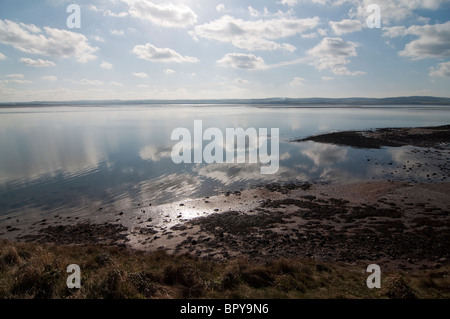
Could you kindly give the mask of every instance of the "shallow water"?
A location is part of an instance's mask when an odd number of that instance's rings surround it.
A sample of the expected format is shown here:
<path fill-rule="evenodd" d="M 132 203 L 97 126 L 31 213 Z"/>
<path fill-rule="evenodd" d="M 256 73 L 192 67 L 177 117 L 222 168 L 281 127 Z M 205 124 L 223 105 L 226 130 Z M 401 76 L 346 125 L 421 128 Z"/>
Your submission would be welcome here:
<path fill-rule="evenodd" d="M 388 179 L 411 181 L 436 181 L 447 180 L 441 165 L 449 165 L 449 152 L 406 147 L 365 150 L 311 142 L 296 143 L 292 140 L 320 133 L 344 130 L 357 130 L 385 127 L 432 126 L 450 124 L 450 107 L 372 108 L 261 108 L 253 106 L 223 106 L 163 105 L 141 106 L 124 105 L 120 106 L 40 107 L 0 108 L 0 215 L 6 215 L 33 208 L 44 213 L 83 211 L 86 207 L 101 206 L 120 201 L 131 203 L 143 202 L 156 204 L 189 198 L 214 195 L 218 192 L 238 189 L 269 182 L 298 181 L 345 183 L 357 181 Z M 203 120 L 203 128 L 216 127 L 225 132 L 225 128 L 280 128 L 280 167 L 275 175 L 263 175 L 259 172 L 262 164 L 174 164 L 170 156 L 171 150 L 176 141 L 170 140 L 174 128 L 185 127 L 192 131 L 194 120 Z"/>

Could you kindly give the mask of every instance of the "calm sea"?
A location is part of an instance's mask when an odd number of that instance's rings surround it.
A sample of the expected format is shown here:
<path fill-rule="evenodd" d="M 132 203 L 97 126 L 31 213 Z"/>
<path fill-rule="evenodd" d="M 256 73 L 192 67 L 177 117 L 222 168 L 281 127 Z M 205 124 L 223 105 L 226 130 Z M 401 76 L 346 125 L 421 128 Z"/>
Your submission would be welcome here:
<path fill-rule="evenodd" d="M 4 216 L 29 209 L 39 210 L 45 213 L 80 211 L 87 207 L 106 205 L 117 201 L 163 203 L 190 198 L 213 195 L 224 191 L 240 189 L 271 182 L 304 181 L 327 183 L 348 183 L 357 181 L 390 179 L 410 181 L 419 180 L 443 180 L 444 176 L 439 170 L 439 162 L 449 159 L 441 154 L 428 153 L 426 160 L 422 159 L 421 167 L 427 166 L 427 170 L 413 169 L 421 154 L 411 147 L 385 148 L 378 150 L 364 150 L 311 142 L 297 143 L 292 140 L 320 133 L 344 130 L 357 130 L 384 127 L 432 126 L 450 124 L 450 108 L 442 107 L 288 108 L 227 105 L 220 106 L 190 105 L 121 105 L 117 106 L 25 107 L 0 109 L 0 215 Z M 171 140 L 171 133 L 175 128 L 184 127 L 192 131 L 195 120 L 203 120 L 203 129 L 214 127 L 224 131 L 228 128 L 280 128 L 280 167 L 276 174 L 263 176 L 260 172 L 260 164 L 174 164 L 169 153 L 176 142 Z"/>

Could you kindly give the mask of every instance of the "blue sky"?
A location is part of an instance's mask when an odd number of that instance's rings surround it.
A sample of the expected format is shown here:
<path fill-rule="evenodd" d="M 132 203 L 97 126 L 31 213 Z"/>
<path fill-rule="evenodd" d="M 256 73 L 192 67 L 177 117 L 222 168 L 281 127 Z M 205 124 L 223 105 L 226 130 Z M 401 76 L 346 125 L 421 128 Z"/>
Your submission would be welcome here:
<path fill-rule="evenodd" d="M 134 0 L 67 1 L 63 0 L 32 1 L 24 0 L 6 0 L 0 2 L 0 101 L 128 99 L 193 99 L 291 97 L 378 97 L 413 95 L 429 95 L 450 97 L 450 0 L 277 0 L 273 1 L 219 0 L 178 1 Z M 381 28 L 368 28 L 366 21 L 371 13 L 366 8 L 374 2 L 381 10 Z M 71 13 L 66 10 L 71 3 L 80 7 L 80 28 L 69 28 L 67 20 Z"/>

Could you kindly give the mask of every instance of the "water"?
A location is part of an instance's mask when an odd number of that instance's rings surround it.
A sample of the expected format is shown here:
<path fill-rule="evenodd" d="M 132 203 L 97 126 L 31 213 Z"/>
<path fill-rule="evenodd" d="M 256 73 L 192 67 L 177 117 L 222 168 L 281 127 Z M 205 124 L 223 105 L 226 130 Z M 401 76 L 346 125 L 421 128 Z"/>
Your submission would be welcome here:
<path fill-rule="evenodd" d="M 156 204 L 189 198 L 213 195 L 223 191 L 240 189 L 267 182 L 300 181 L 347 183 L 357 181 L 386 179 L 409 180 L 428 180 L 441 160 L 442 154 L 431 152 L 422 167 L 428 166 L 428 171 L 413 169 L 420 154 L 412 147 L 365 150 L 311 142 L 296 143 L 292 140 L 320 133 L 344 130 L 357 130 L 384 127 L 431 126 L 450 124 L 450 109 L 445 107 L 377 108 L 262 108 L 254 106 L 229 106 L 163 105 L 141 106 L 124 105 L 116 106 L 45 107 L 0 108 L 0 216 L 37 209 L 43 215 L 58 212 L 79 213 L 88 208 L 97 207 L 121 201 L 131 204 L 144 202 Z M 193 129 L 194 120 L 203 120 L 203 128 L 216 127 L 222 130 L 235 127 L 280 128 L 280 167 L 276 175 L 260 175 L 261 164 L 174 164 L 169 154 L 176 141 L 171 141 L 171 132 L 178 127 Z M 401 170 L 402 165 L 411 165 L 411 170 Z"/>

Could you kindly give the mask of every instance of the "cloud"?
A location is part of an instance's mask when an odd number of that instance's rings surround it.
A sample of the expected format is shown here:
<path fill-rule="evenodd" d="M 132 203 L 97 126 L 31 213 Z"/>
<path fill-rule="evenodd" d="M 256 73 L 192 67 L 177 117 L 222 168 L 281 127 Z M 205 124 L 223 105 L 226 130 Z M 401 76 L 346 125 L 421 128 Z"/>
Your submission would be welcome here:
<path fill-rule="evenodd" d="M 109 70 L 113 68 L 113 65 L 112 64 L 105 61 L 103 61 L 100 65 L 100 67 L 105 69 Z"/>
<path fill-rule="evenodd" d="M 399 22 L 412 17 L 417 16 L 415 11 L 424 9 L 429 10 L 436 10 L 444 3 L 448 3 L 448 0 L 398 0 L 394 1 L 390 0 L 379 0 L 375 1 L 371 0 L 350 0 L 346 1 L 340 1 L 341 3 L 350 2 L 357 6 L 353 16 L 357 16 L 363 18 L 367 18 L 371 13 L 367 11 L 367 7 L 374 2 L 380 6 L 383 24 L 390 24 L 393 22 Z"/>
<path fill-rule="evenodd" d="M 51 75 L 49 76 L 42 76 L 41 78 L 48 81 L 53 82 L 57 81 L 59 79 L 55 76 L 51 76 Z"/>
<path fill-rule="evenodd" d="M 8 74 L 4 76 L 10 79 L 6 80 L 4 80 L 0 81 L 0 84 L 6 84 L 10 83 L 21 84 L 30 84 L 34 82 L 27 80 L 23 80 L 24 76 L 23 74 Z"/>
<path fill-rule="evenodd" d="M 365 20 L 372 13 L 367 11 L 368 6 L 375 3 L 379 5 L 381 10 L 383 24 L 390 24 L 393 22 L 399 22 L 409 18 L 415 18 L 419 21 L 424 19 L 417 15 L 417 11 L 425 9 L 433 11 L 439 9 L 444 4 L 449 2 L 449 0 L 394 0 L 396 1 L 388 0 L 376 0 L 378 1 L 370 0 L 308 0 L 317 4 L 335 7 L 345 4 L 349 4 L 355 6 L 349 11 L 349 16 L 353 18 L 359 18 Z M 286 2 L 286 4 L 289 2 L 297 2 L 294 0 L 282 0 L 281 3 Z"/>
<path fill-rule="evenodd" d="M 93 39 L 98 42 L 105 42 L 105 41 L 102 37 L 98 36 L 94 36 Z"/>
<path fill-rule="evenodd" d="M 302 78 L 298 77 L 294 77 L 294 79 L 288 84 L 292 87 L 294 87 L 303 86 L 305 84 L 306 80 Z"/>
<path fill-rule="evenodd" d="M 357 56 L 356 48 L 359 44 L 349 41 L 345 41 L 340 38 L 332 38 L 326 37 L 319 44 L 306 53 L 315 59 L 311 64 L 320 71 L 327 69 L 331 70 L 335 75 L 360 75 L 365 73 L 360 71 L 352 72 L 347 69 L 346 65 L 350 63 L 348 58 Z"/>
<path fill-rule="evenodd" d="M 112 35 L 118 36 L 122 36 L 124 35 L 124 31 L 123 30 L 119 30 L 111 29 L 110 32 Z"/>
<path fill-rule="evenodd" d="M 294 36 L 315 28 L 319 23 L 320 19 L 318 17 L 302 19 L 298 19 L 283 17 L 274 19 L 266 20 L 246 21 L 226 15 L 219 19 L 202 25 L 198 25 L 194 27 L 194 31 L 189 32 L 195 39 L 203 38 L 231 44 L 237 48 L 248 50 L 262 50 L 266 51 L 281 50 L 292 52 L 297 49 L 292 45 L 287 43 L 278 43 L 273 40 Z"/>
<path fill-rule="evenodd" d="M 222 59 L 217 61 L 218 64 L 222 66 L 230 66 L 236 69 L 253 70 L 263 69 L 266 67 L 265 63 L 263 59 L 252 54 L 230 53 L 225 55 Z"/>
<path fill-rule="evenodd" d="M 102 81 L 98 80 L 94 80 L 82 79 L 80 82 L 80 84 L 85 85 L 96 86 L 100 86 L 104 84 Z"/>
<path fill-rule="evenodd" d="M 100 12 L 101 10 L 94 5 L 92 4 L 91 3 L 88 7 L 89 10 L 92 11 L 96 12 Z"/>
<path fill-rule="evenodd" d="M 31 84 L 34 82 L 32 81 L 26 80 L 14 79 L 13 80 L 9 80 L 1 81 L 6 84 L 7 83 L 24 84 Z"/>
<path fill-rule="evenodd" d="M 314 32 L 311 33 L 301 34 L 301 38 L 309 39 L 316 38 L 318 37 L 318 33 Z"/>
<path fill-rule="evenodd" d="M 45 67 L 52 67 L 57 65 L 54 62 L 46 60 L 39 59 L 35 60 L 30 58 L 20 58 L 20 60 L 19 61 L 24 64 L 31 67 L 38 67 L 36 68 Z"/>
<path fill-rule="evenodd" d="M 90 46 L 87 39 L 84 35 L 70 31 L 57 29 L 48 27 L 44 27 L 44 32 L 39 28 L 31 24 L 17 23 L 7 20 L 0 20 L 0 43 L 13 46 L 16 49 L 26 53 L 43 55 L 58 58 L 75 58 L 77 62 L 85 63 L 96 58 L 94 53 L 99 49 Z"/>
<path fill-rule="evenodd" d="M 337 35 L 340 35 L 353 32 L 359 31 L 363 28 L 363 24 L 360 20 L 356 20 L 345 19 L 339 22 L 330 21 L 329 24 L 330 26 Z"/>
<path fill-rule="evenodd" d="M 219 12 L 224 12 L 225 10 L 225 6 L 224 4 L 220 4 L 216 6 L 216 11 Z"/>
<path fill-rule="evenodd" d="M 295 6 L 299 1 L 300 0 L 280 0 L 282 1 L 278 2 L 279 4 L 291 6 Z"/>
<path fill-rule="evenodd" d="M 347 159 L 348 151 L 347 149 L 339 146 L 328 144 L 315 143 L 308 145 L 308 147 L 301 152 L 301 153 L 309 158 L 313 161 L 316 166 L 329 166 L 339 162 L 345 161 Z"/>
<path fill-rule="evenodd" d="M 108 10 L 104 12 L 104 16 L 108 16 L 121 18 L 124 17 L 128 16 L 128 12 L 121 12 L 117 14 L 112 12 L 111 10 Z"/>
<path fill-rule="evenodd" d="M 233 81 L 237 84 L 241 84 L 245 85 L 250 83 L 248 82 L 250 81 L 239 78 L 237 78 Z"/>
<path fill-rule="evenodd" d="M 139 155 L 142 160 L 157 162 L 164 158 L 170 158 L 171 154 L 171 151 L 164 148 L 158 147 L 151 145 L 149 145 L 144 147 L 139 151 Z"/>
<path fill-rule="evenodd" d="M 149 61 L 153 62 L 157 62 L 170 63 L 170 62 L 177 63 L 195 63 L 200 61 L 196 57 L 183 56 L 175 51 L 171 49 L 167 48 L 158 48 L 148 43 L 145 45 L 138 45 L 133 48 L 133 53 L 137 55 L 140 58 Z"/>
<path fill-rule="evenodd" d="M 168 75 L 173 74 L 176 72 L 172 69 L 166 69 L 165 68 L 164 73 Z"/>
<path fill-rule="evenodd" d="M 174 5 L 170 3 L 166 4 L 156 4 L 147 0 L 122 0 L 129 5 L 128 13 L 133 17 L 143 20 L 147 20 L 157 26 L 172 28 L 183 28 L 194 25 L 197 21 L 197 16 L 190 7 L 183 4 Z"/>
<path fill-rule="evenodd" d="M 132 74 L 137 77 L 142 78 L 147 78 L 148 76 L 146 73 L 142 72 L 136 73 L 138 72 L 133 72 Z"/>
<path fill-rule="evenodd" d="M 259 11 L 258 11 L 252 7 L 250 6 L 249 5 L 248 9 L 251 17 L 258 17 L 259 15 Z"/>
<path fill-rule="evenodd" d="M 22 74 L 8 74 L 4 76 L 6 77 L 16 79 L 20 79 L 24 78 L 24 75 Z"/>
<path fill-rule="evenodd" d="M 450 21 L 442 24 L 428 25 L 414 25 L 407 28 L 399 26 L 391 27 L 384 27 L 383 30 L 385 36 L 390 37 L 397 37 L 409 35 L 417 36 L 418 38 L 406 44 L 404 50 L 399 52 L 399 55 L 411 58 L 411 59 L 416 60 L 427 58 L 446 58 L 450 57 Z"/>
<path fill-rule="evenodd" d="M 6 60 L 7 58 L 5 55 L 0 52 L 0 60 Z"/>
<path fill-rule="evenodd" d="M 114 81 L 110 83 L 112 86 L 122 87 L 124 85 L 118 82 L 114 82 Z"/>
<path fill-rule="evenodd" d="M 432 77 L 450 77 L 450 61 L 448 62 L 440 63 L 439 62 L 438 67 L 432 67 L 430 70 L 430 74 L 428 74 Z"/>

